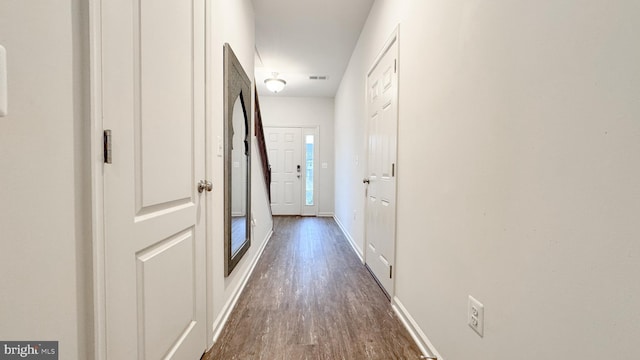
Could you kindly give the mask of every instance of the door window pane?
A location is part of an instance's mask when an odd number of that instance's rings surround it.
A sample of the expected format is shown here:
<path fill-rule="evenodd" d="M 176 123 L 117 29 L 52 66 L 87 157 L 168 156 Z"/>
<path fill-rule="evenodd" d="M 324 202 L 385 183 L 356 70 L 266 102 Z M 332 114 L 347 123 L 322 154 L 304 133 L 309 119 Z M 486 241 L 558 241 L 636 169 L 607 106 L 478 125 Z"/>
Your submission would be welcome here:
<path fill-rule="evenodd" d="M 306 178 L 305 187 L 305 205 L 310 206 L 314 206 L 314 135 L 305 135 L 305 159 L 306 163 L 305 168 L 305 180 Z"/>

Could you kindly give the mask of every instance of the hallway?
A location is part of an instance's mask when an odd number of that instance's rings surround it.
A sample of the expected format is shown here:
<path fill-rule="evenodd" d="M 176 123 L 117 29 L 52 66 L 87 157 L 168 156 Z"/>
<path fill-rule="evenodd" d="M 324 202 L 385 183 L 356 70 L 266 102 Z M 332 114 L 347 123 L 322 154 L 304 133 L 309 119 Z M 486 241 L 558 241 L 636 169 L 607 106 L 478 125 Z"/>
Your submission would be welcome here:
<path fill-rule="evenodd" d="M 212 348 L 202 359 L 208 360 L 225 359 L 421 359 L 420 351 L 393 311 L 388 300 L 352 250 L 333 219 L 308 217 L 274 217 L 274 235 L 266 247 L 247 285 L 220 336 Z"/>

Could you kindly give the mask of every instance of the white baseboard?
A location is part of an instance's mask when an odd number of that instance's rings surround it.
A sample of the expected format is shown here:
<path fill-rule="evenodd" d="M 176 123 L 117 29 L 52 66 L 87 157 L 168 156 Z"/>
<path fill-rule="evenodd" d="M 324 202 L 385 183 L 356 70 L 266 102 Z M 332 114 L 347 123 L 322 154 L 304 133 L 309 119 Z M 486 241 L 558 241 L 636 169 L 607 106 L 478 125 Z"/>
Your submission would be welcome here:
<path fill-rule="evenodd" d="M 235 291 L 224 306 L 218 317 L 213 324 L 213 335 L 212 344 L 216 342 L 224 327 L 233 309 L 235 308 L 236 304 L 257 264 L 258 260 L 260 259 L 267 244 L 270 240 L 273 234 L 273 229 L 271 229 L 265 238 L 257 254 L 251 264 L 247 272 L 243 276 L 242 280 L 239 287 Z"/>
<path fill-rule="evenodd" d="M 359 257 L 360 261 L 364 264 L 364 256 L 361 251 L 357 246 L 354 240 L 348 232 L 344 226 L 336 216 L 334 215 L 333 217 L 335 221 L 347 239 L 349 243 L 358 257 Z"/>
<path fill-rule="evenodd" d="M 320 217 L 334 217 L 334 213 L 332 212 L 319 212 L 317 216 Z"/>
<path fill-rule="evenodd" d="M 392 307 L 397 315 L 416 343 L 425 357 L 435 357 L 439 360 L 445 360 L 438 352 L 419 326 L 400 301 L 397 296 L 393 298 Z"/>

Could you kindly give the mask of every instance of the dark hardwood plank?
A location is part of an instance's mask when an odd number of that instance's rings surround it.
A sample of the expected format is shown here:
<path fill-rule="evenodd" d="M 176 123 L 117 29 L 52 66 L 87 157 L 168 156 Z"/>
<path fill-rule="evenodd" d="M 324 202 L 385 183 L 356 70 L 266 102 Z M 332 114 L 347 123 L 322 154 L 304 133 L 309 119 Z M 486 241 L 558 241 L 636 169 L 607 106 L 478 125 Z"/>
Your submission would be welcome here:
<path fill-rule="evenodd" d="M 305 217 L 274 217 L 274 233 L 218 340 L 203 358 L 207 360 L 228 359 L 327 359 L 421 359 L 420 351 L 393 311 L 387 298 L 355 254 L 333 219 Z"/>

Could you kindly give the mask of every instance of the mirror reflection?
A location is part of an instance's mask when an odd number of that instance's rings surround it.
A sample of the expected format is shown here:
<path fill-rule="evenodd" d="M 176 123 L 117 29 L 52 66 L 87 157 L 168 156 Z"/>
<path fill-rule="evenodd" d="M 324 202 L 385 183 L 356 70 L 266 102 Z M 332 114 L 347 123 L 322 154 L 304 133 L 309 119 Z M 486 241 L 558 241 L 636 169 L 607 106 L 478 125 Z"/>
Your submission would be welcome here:
<path fill-rule="evenodd" d="M 232 114 L 232 122 L 231 181 L 232 185 L 231 202 L 231 249 L 232 257 L 236 255 L 242 246 L 247 240 L 246 232 L 248 219 L 247 214 L 247 155 L 246 151 L 247 131 L 245 116 L 241 98 L 239 95 L 235 101 Z"/>
<path fill-rule="evenodd" d="M 228 43 L 224 45 L 224 176 L 225 180 L 224 199 L 225 216 L 224 227 L 224 252 L 225 276 L 229 276 L 251 246 L 251 202 L 251 119 L 252 103 L 251 82 Z"/>

